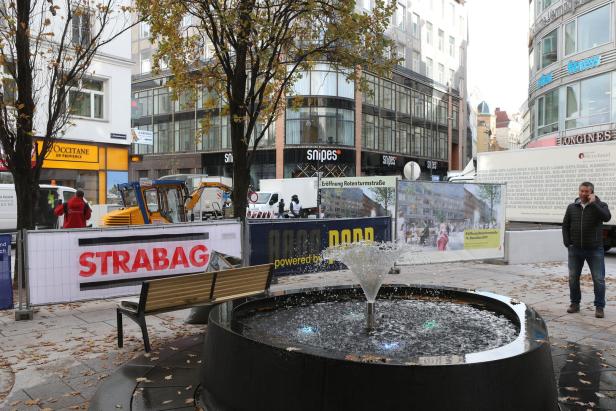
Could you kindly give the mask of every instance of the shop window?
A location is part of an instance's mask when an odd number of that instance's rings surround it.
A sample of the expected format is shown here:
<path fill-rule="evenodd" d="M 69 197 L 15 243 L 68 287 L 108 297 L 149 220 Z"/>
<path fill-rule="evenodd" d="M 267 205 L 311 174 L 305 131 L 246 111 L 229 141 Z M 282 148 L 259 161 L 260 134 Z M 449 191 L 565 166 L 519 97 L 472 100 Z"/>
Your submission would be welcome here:
<path fill-rule="evenodd" d="M 154 89 L 154 102 L 153 113 L 154 115 L 169 114 L 172 112 L 172 106 L 170 98 L 170 94 L 168 88 L 164 88 Z"/>
<path fill-rule="evenodd" d="M 170 169 L 161 169 L 157 170 L 157 177 L 160 178 L 171 174 Z"/>
<path fill-rule="evenodd" d="M 540 68 L 542 69 L 557 61 L 558 57 L 558 30 L 556 29 L 541 39 L 540 43 L 538 45 L 537 49 L 539 57 L 538 62 L 540 62 Z"/>
<path fill-rule="evenodd" d="M 378 79 L 372 75 L 366 74 L 365 78 L 366 80 L 366 89 L 363 93 L 363 103 L 371 105 L 375 105 L 378 100 L 379 95 L 378 90 Z"/>
<path fill-rule="evenodd" d="M 366 114 L 362 115 L 362 147 L 372 149 L 376 148 L 375 146 L 375 135 L 376 131 L 375 116 Z"/>
<path fill-rule="evenodd" d="M 162 123 L 154 125 L 154 130 L 153 134 L 154 142 L 155 152 L 160 153 L 169 153 L 173 152 L 173 134 L 172 123 Z"/>
<path fill-rule="evenodd" d="M 195 120 L 184 120 L 180 121 L 175 121 L 175 151 L 182 152 L 195 151 Z"/>
<path fill-rule="evenodd" d="M 72 11 L 72 43 L 76 45 L 80 45 L 86 47 L 90 44 L 91 40 L 92 13 L 88 10 L 83 8 L 78 8 Z"/>
<path fill-rule="evenodd" d="M 104 119 L 104 82 L 100 80 L 90 79 L 84 79 L 69 88 L 68 97 L 70 113 L 75 116 L 87 118 L 100 119 Z"/>
<path fill-rule="evenodd" d="M 149 170 L 137 170 L 137 178 L 140 179 L 147 179 L 149 176 Z"/>
<path fill-rule="evenodd" d="M 609 123 L 610 119 L 611 81 L 610 74 L 598 76 L 581 81 L 580 86 L 580 100 L 581 104 L 580 111 L 580 120 L 583 126 L 588 126 Z"/>
<path fill-rule="evenodd" d="M 565 54 L 568 55 L 578 52 L 582 52 L 610 42 L 612 35 L 612 26 L 611 21 L 612 17 L 612 5 L 607 5 L 585 14 L 572 21 L 565 26 Z"/>
<path fill-rule="evenodd" d="M 612 89 L 610 74 L 603 75 L 591 78 L 566 86 L 565 91 L 566 104 L 565 119 L 565 125 L 566 129 L 604 124 L 610 122 L 611 87 Z"/>
<path fill-rule="evenodd" d="M 310 95 L 316 95 L 337 96 L 337 91 L 336 82 L 337 76 L 335 72 L 331 71 L 311 71 L 310 74 L 311 80 L 311 84 Z"/>
<path fill-rule="evenodd" d="M 537 99 L 537 114 L 538 136 L 540 136 L 558 131 L 558 90 L 554 90 Z"/>
<path fill-rule="evenodd" d="M 286 113 L 286 144 L 315 144 L 354 145 L 354 112 L 349 110 L 321 107 L 316 108 L 311 108 L 289 109 Z"/>

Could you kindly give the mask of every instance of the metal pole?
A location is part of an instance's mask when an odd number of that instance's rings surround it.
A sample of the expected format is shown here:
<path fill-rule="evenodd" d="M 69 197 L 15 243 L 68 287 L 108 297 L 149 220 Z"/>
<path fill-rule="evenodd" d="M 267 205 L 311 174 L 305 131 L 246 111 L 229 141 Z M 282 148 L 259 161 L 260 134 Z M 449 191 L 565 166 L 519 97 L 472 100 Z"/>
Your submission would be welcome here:
<path fill-rule="evenodd" d="M 318 214 L 317 218 L 321 218 L 322 213 L 321 200 L 321 194 L 320 183 L 322 175 L 322 172 L 319 171 L 317 174 L 317 199 L 318 203 L 317 206 L 318 210 Z"/>
<path fill-rule="evenodd" d="M 367 304 L 366 317 L 366 329 L 369 331 L 374 330 L 376 327 L 375 310 L 375 303 L 373 302 L 368 302 Z"/>
<path fill-rule="evenodd" d="M 16 243 L 16 256 L 17 262 L 16 273 L 18 285 L 18 310 L 21 311 L 23 307 L 22 304 L 22 289 L 23 285 L 22 272 L 22 267 L 23 261 L 22 254 L 23 256 L 22 249 L 23 245 L 22 244 L 22 230 L 17 232 Z"/>

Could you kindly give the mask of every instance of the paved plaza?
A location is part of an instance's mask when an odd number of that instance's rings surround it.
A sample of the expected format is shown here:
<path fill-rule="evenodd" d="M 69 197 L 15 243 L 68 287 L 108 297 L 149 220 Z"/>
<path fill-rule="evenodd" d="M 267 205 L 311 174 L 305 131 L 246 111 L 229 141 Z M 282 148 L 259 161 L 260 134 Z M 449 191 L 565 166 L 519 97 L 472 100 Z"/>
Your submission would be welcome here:
<path fill-rule="evenodd" d="M 79 303 L 39 307 L 32 321 L 14 322 L 12 311 L 0 311 L 0 410 L 64 410 L 87 409 L 97 389 L 108 381 L 119 367 L 129 362 L 149 367 L 138 369 L 155 373 L 160 379 L 157 395 L 133 397 L 132 409 L 196 409 L 191 400 L 199 362 L 199 345 L 206 326 L 184 324 L 188 310 L 147 317 L 154 352 L 144 357 L 141 337 L 137 324 L 125 320 L 125 346 L 120 350 L 116 344 L 115 299 Z M 489 291 L 514 297 L 536 309 L 548 323 L 561 407 L 568 410 L 616 409 L 616 254 L 607 257 L 607 296 L 606 319 L 595 319 L 592 303 L 592 284 L 587 267 L 583 272 L 583 289 L 582 311 L 577 314 L 565 314 L 568 303 L 567 268 L 565 263 L 551 263 L 520 265 L 508 265 L 477 262 L 401 267 L 401 273 L 387 276 L 386 283 L 441 285 Z M 281 278 L 271 289 L 287 289 L 326 286 L 355 283 L 347 270 Z M 172 356 L 181 357 L 182 369 L 171 372 L 166 362 Z M 118 398 L 116 409 L 131 409 L 131 405 Z M 137 394 L 152 388 L 140 381 Z M 145 380 L 156 381 L 152 373 Z"/>

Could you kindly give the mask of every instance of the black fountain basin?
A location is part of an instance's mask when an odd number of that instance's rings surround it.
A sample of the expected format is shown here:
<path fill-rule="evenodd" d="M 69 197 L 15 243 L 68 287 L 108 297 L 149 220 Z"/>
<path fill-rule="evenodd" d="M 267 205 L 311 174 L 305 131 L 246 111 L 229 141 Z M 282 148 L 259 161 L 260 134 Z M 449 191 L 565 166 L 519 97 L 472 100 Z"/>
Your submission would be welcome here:
<path fill-rule="evenodd" d="M 426 355 L 387 356 L 381 352 L 372 355 L 362 352 L 355 353 L 311 344 L 260 334 L 245 324 L 250 317 L 307 304 L 326 304 L 332 301 L 364 300 L 360 287 L 340 287 L 276 292 L 261 298 L 244 298 L 221 304 L 211 311 L 203 355 L 201 399 L 208 411 L 345 410 L 490 410 L 534 411 L 558 410 L 556 388 L 546 325 L 536 312 L 524 304 L 496 294 L 462 289 L 391 285 L 380 288 L 376 308 L 391 300 L 420 300 L 468 305 L 509 320 L 517 332 L 508 343 L 482 351 Z M 432 347 L 428 344 L 422 349 L 430 351 Z"/>

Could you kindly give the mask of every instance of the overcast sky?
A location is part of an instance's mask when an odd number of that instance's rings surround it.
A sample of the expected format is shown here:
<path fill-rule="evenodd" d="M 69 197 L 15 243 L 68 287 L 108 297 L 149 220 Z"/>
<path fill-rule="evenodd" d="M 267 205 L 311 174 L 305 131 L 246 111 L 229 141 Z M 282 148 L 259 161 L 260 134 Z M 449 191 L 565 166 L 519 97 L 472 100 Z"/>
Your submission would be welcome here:
<path fill-rule="evenodd" d="M 468 89 L 472 103 L 476 106 L 480 101 L 485 100 L 493 113 L 496 107 L 506 110 L 510 113 L 517 112 L 527 98 L 528 82 L 528 0 L 467 0 L 469 22 L 468 76 L 469 80 Z"/>

